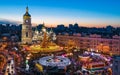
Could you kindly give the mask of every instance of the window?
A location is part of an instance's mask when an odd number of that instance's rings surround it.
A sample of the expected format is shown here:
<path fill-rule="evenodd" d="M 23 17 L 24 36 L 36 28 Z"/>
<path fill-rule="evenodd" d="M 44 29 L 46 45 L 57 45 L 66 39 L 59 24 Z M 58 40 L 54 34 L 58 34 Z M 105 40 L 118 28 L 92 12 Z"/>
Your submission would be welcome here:
<path fill-rule="evenodd" d="M 26 37 L 28 37 L 28 32 L 26 32 Z"/>
<path fill-rule="evenodd" d="M 28 26 L 25 27 L 28 28 Z"/>

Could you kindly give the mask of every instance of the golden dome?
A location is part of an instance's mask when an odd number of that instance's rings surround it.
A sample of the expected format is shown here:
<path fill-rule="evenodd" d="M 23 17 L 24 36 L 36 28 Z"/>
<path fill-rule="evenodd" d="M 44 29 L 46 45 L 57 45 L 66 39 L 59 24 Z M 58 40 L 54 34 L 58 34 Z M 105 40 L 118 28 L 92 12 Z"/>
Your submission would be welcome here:
<path fill-rule="evenodd" d="M 31 17 L 31 16 L 28 11 L 28 7 L 26 7 L 26 14 L 25 12 L 24 17 L 27 16 L 27 17 Z"/>

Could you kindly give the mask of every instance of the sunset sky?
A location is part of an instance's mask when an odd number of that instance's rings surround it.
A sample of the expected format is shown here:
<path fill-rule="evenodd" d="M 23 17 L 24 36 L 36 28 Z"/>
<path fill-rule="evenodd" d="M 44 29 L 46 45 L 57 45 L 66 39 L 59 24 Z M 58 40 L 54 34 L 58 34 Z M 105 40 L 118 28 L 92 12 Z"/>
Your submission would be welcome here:
<path fill-rule="evenodd" d="M 6 21 L 13 22 L 22 23 L 23 18 L 23 14 L 25 13 L 26 6 L 30 7 L 29 8 L 29 13 L 30 13 L 32 17 L 32 21 L 33 25 L 41 24 L 41 23 L 45 22 L 46 26 L 56 26 L 60 24 L 63 24 L 67 26 L 70 24 L 78 23 L 80 26 L 95 27 L 102 27 L 107 25 L 111 25 L 115 27 L 120 27 L 120 0 L 1 0 L 0 3 L 0 22 L 2 21 Z"/>

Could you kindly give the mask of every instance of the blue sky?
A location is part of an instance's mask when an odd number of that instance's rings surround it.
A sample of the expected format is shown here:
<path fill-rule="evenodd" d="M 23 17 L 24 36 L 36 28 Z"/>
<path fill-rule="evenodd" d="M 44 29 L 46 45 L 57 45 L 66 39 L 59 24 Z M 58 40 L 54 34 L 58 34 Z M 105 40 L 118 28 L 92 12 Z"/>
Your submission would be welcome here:
<path fill-rule="evenodd" d="M 47 26 L 55 26 L 59 24 L 65 24 L 67 26 L 69 24 L 73 24 L 77 22 L 80 26 L 84 26 L 93 27 L 93 26 L 98 27 L 102 27 L 107 25 L 118 26 L 120 27 L 120 0 L 1 0 L 0 3 L 0 20 L 5 20 L 14 21 L 20 23 L 22 23 L 22 17 L 25 12 L 26 5 L 27 6 L 29 7 L 29 11 L 32 17 L 32 21 L 33 25 L 36 25 L 43 22 L 44 21 Z"/>

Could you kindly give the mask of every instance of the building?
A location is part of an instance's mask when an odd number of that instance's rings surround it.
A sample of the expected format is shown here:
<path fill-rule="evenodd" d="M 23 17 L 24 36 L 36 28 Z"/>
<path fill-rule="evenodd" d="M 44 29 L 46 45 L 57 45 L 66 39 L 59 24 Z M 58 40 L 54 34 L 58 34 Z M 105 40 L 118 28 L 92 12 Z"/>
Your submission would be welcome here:
<path fill-rule="evenodd" d="M 114 35 L 116 36 L 112 36 L 114 37 L 110 39 L 106 38 L 102 38 L 100 35 L 96 35 L 96 34 L 83 37 L 82 38 L 81 34 L 73 34 L 71 37 L 70 35 L 66 33 L 65 35 L 60 35 L 62 34 L 57 35 L 57 41 L 58 45 L 65 46 L 66 46 L 69 40 L 73 40 L 78 48 L 87 50 L 96 51 L 104 52 L 114 54 L 120 54 L 120 36 Z"/>
<path fill-rule="evenodd" d="M 112 75 L 120 75 L 120 56 L 113 56 L 113 60 L 112 71 Z"/>
<path fill-rule="evenodd" d="M 28 11 L 28 7 L 26 7 L 26 12 L 23 16 L 23 20 L 22 31 L 22 38 L 21 36 L 22 40 L 21 38 L 23 44 L 31 43 L 32 41 L 32 27 L 31 20 L 31 16 Z"/>

